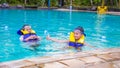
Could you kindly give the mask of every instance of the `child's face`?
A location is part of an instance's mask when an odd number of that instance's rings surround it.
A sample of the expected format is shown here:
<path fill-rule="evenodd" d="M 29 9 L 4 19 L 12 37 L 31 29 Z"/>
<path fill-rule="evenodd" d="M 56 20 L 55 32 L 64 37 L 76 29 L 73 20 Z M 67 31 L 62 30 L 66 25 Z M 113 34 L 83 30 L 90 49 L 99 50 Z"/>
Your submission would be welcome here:
<path fill-rule="evenodd" d="M 25 26 L 24 29 L 25 30 L 29 32 L 31 32 L 31 27 L 29 26 Z"/>
<path fill-rule="evenodd" d="M 79 30 L 74 30 L 74 34 L 75 40 L 77 40 L 81 38 L 82 34 Z"/>

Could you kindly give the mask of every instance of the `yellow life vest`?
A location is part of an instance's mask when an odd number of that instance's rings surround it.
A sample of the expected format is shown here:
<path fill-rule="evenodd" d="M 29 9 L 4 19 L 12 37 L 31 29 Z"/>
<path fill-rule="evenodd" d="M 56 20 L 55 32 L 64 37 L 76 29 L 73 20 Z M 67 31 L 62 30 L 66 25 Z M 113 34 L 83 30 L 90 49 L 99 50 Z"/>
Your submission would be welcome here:
<path fill-rule="evenodd" d="M 21 31 L 25 36 L 25 34 L 29 34 L 29 32 L 25 30 L 21 30 Z M 31 29 L 31 33 L 35 34 L 35 31 Z"/>
<path fill-rule="evenodd" d="M 83 34 L 81 37 L 78 41 L 75 41 L 74 34 L 72 31 L 70 34 L 69 41 L 72 42 L 76 42 L 82 44 L 84 44 L 85 36 Z"/>

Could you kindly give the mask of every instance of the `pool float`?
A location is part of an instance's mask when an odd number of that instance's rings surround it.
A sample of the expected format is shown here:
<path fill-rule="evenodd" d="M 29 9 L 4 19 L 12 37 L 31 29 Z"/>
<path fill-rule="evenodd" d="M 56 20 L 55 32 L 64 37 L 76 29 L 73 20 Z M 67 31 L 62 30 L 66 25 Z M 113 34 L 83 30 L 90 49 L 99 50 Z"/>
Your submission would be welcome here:
<path fill-rule="evenodd" d="M 107 11 L 107 6 L 98 6 L 97 11 L 98 14 L 105 14 Z"/>

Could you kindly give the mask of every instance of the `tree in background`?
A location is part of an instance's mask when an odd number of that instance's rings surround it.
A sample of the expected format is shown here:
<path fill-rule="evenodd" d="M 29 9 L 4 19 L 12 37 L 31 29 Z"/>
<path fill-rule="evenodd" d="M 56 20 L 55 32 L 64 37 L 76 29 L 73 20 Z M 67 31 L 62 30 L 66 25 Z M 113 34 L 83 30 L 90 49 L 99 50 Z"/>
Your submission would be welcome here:
<path fill-rule="evenodd" d="M 0 4 L 5 3 L 7 3 L 11 5 L 15 5 L 19 4 L 24 5 L 24 4 L 29 5 L 38 5 L 36 6 L 44 7 L 48 6 L 48 0 L 0 0 Z M 72 5 L 72 6 L 76 7 L 89 6 L 97 6 L 102 4 L 102 0 L 72 0 Z M 70 6 L 70 2 L 71 0 L 50 0 L 51 6 L 52 7 L 59 7 L 57 6 L 61 7 L 61 3 L 62 1 L 62 6 L 70 7 L 68 6 Z M 120 9 L 120 0 L 104 0 L 106 6 L 113 7 L 117 7 L 118 8 L 119 7 Z"/>
<path fill-rule="evenodd" d="M 39 0 L 38 5 L 42 7 L 46 6 L 45 3 L 47 1 L 43 0 Z"/>
<path fill-rule="evenodd" d="M 6 3 L 8 1 L 4 0 L 1 0 L 0 3 Z"/>
<path fill-rule="evenodd" d="M 120 0 L 119 0 L 118 4 L 119 3 L 118 5 L 120 9 Z"/>
<path fill-rule="evenodd" d="M 116 5 L 120 10 L 120 0 L 116 0 Z"/>
<path fill-rule="evenodd" d="M 24 3 L 20 0 L 6 0 L 8 2 L 6 3 L 12 4 L 16 4 L 14 5 L 18 4 L 20 4 Z"/>
<path fill-rule="evenodd" d="M 51 6 L 56 7 L 59 5 L 58 0 L 50 0 L 51 2 Z"/>

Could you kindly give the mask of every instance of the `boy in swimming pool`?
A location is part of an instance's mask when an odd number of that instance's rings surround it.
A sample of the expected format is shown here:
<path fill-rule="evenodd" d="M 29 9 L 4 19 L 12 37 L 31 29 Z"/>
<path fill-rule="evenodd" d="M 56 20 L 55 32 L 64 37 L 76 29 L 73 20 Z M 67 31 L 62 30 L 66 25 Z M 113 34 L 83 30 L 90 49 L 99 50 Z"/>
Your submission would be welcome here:
<path fill-rule="evenodd" d="M 20 40 L 24 42 L 32 42 L 40 40 L 39 39 L 39 38 L 36 34 L 34 30 L 32 30 L 30 25 L 25 25 L 21 28 L 23 29 L 18 30 L 17 33 L 19 35 L 21 35 Z"/>
<path fill-rule="evenodd" d="M 87 45 L 89 45 L 85 43 L 85 36 L 87 35 L 85 35 L 83 27 L 78 26 L 77 29 L 76 27 L 74 31 L 70 33 L 69 40 L 60 40 L 53 38 L 52 38 L 49 36 L 46 37 L 48 41 L 49 40 L 56 42 L 68 43 L 69 47 L 73 47 L 79 50 L 80 50 L 82 46 Z"/>

